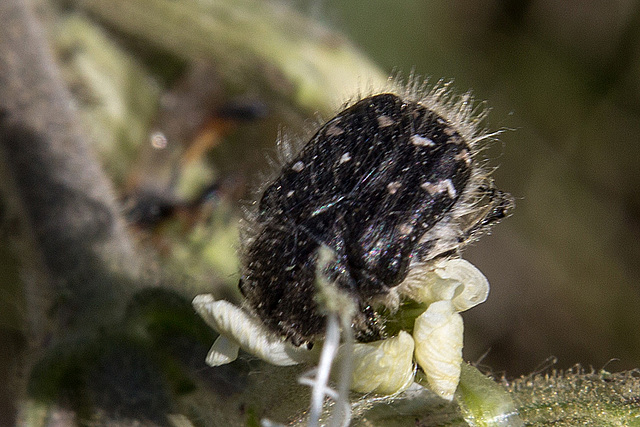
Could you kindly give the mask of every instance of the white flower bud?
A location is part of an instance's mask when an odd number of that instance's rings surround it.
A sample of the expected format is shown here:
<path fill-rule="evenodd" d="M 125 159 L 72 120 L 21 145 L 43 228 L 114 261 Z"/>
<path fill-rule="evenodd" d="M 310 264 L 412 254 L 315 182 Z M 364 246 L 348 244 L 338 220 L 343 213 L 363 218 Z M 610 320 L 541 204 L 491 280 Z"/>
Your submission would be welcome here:
<path fill-rule="evenodd" d="M 457 312 L 452 302 L 444 300 L 436 302 L 430 305 L 428 309 L 416 319 L 413 334 L 415 342 L 415 359 L 424 371 L 431 390 L 447 400 L 452 400 L 460 378 L 462 358 L 463 336 L 463 324 L 462 317 Z"/>
<path fill-rule="evenodd" d="M 469 309 L 486 301 L 489 293 L 489 282 L 482 272 L 472 264 L 464 259 L 455 258 L 450 259 L 438 266 L 435 271 L 438 276 L 446 280 L 455 280 L 463 285 L 458 289 L 452 301 L 456 311 L 461 312 Z"/>
<path fill-rule="evenodd" d="M 415 371 L 413 363 L 414 341 L 410 334 L 401 330 L 397 336 L 383 340 L 369 343 L 357 343 L 353 345 L 353 368 L 351 390 L 363 393 L 375 393 L 388 395 L 403 391 L 413 383 Z M 346 356 L 339 353 L 339 358 Z"/>
<path fill-rule="evenodd" d="M 485 276 L 471 263 L 463 259 L 454 258 L 441 260 L 435 264 L 425 264 L 423 268 L 417 266 L 411 270 L 402 286 L 402 292 L 416 301 L 427 304 L 443 300 L 451 300 L 457 312 L 466 310 L 485 301 L 489 292 L 489 283 Z"/>

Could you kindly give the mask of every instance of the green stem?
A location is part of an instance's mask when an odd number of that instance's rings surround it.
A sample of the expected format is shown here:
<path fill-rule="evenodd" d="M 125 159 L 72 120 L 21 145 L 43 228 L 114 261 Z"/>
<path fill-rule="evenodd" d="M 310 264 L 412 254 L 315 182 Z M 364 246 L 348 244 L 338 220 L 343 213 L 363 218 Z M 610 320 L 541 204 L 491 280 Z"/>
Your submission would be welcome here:
<path fill-rule="evenodd" d="M 476 368 L 463 362 L 461 373 L 460 383 L 456 392 L 456 399 L 468 424 L 474 427 L 497 427 L 501 426 L 508 427 L 524 426 L 510 394 L 501 386 L 493 380 L 479 372 Z"/>

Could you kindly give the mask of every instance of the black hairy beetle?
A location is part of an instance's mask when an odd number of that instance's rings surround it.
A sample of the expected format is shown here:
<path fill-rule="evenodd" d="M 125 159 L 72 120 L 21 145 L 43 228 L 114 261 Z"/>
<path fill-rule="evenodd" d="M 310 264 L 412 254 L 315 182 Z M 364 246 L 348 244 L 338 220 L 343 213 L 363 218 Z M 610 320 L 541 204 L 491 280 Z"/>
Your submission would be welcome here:
<path fill-rule="evenodd" d="M 505 216 L 514 203 L 511 196 L 496 189 L 478 157 L 480 141 L 487 138 L 488 134 L 478 131 L 468 105 L 455 104 L 456 110 L 448 116 L 443 113 L 455 103 L 438 103 L 442 94 L 436 91 L 418 101 L 387 92 L 364 98 L 345 109 L 321 127 L 298 154 L 287 160 L 278 176 L 267 185 L 254 212 L 249 219 L 242 250 L 243 268 L 240 289 L 252 309 L 272 331 L 285 336 L 295 345 L 310 344 L 323 332 L 325 319 L 315 299 L 315 278 L 318 249 L 324 245 L 334 252 L 332 280 L 352 297 L 359 310 L 352 321 L 356 337 L 362 343 L 385 337 L 384 326 L 375 310 L 375 303 L 401 284 L 412 266 L 444 256 L 456 256 L 458 250 L 490 225 Z"/>

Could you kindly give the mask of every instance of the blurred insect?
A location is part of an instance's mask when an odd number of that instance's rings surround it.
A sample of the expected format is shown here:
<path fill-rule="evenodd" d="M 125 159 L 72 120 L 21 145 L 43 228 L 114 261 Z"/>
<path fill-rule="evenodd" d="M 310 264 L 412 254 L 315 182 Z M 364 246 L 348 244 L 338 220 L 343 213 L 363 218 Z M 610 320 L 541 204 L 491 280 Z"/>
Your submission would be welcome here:
<path fill-rule="evenodd" d="M 219 82 L 213 77 L 215 73 L 211 66 L 197 63 L 178 83 L 163 96 L 161 106 L 147 144 L 143 145 L 126 186 L 124 204 L 129 222 L 140 228 L 152 229 L 167 219 L 179 216 L 190 225 L 202 216 L 203 208 L 219 201 L 221 197 L 234 198 L 242 193 L 243 181 L 238 175 L 225 176 L 202 189 L 195 197 L 188 199 L 176 194 L 176 189 L 185 169 L 195 163 L 242 124 L 264 118 L 267 113 L 266 105 L 257 99 L 240 97 L 220 104 Z"/>

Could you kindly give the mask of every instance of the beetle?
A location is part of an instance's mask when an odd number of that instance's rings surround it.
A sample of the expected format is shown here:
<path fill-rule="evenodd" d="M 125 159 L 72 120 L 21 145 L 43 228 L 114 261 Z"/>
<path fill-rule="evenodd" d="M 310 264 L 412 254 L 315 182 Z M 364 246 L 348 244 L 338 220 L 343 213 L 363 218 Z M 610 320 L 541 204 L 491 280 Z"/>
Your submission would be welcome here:
<path fill-rule="evenodd" d="M 382 93 L 366 97 L 345 108 L 320 128 L 299 152 L 286 160 L 279 174 L 264 187 L 256 209 L 247 218 L 241 254 L 243 267 L 239 287 L 250 308 L 272 332 L 283 336 L 294 345 L 311 345 L 324 329 L 325 317 L 316 300 L 315 279 L 319 247 L 328 247 L 335 256 L 328 269 L 332 282 L 353 298 L 357 310 L 351 325 L 359 342 L 375 341 L 386 337 L 385 326 L 376 308 L 378 303 L 398 290 L 411 268 L 444 257 L 457 257 L 463 247 L 509 213 L 514 204 L 512 196 L 495 188 L 479 156 L 480 144 L 489 135 L 478 130 L 470 108 L 463 99 L 456 114 L 445 114 L 453 103 L 443 102 L 443 92 L 435 90 L 420 98 L 406 94 Z"/>

